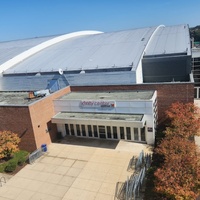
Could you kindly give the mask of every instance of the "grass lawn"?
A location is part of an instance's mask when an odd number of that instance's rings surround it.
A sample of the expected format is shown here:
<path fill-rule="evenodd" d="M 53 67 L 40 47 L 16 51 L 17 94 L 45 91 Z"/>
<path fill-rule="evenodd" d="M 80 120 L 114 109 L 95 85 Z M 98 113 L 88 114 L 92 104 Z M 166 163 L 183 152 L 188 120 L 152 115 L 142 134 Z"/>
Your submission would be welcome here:
<path fill-rule="evenodd" d="M 25 164 L 29 154 L 29 152 L 22 150 L 19 151 L 14 153 L 12 157 L 8 160 L 0 160 L 0 173 L 14 173 L 20 170 Z"/>

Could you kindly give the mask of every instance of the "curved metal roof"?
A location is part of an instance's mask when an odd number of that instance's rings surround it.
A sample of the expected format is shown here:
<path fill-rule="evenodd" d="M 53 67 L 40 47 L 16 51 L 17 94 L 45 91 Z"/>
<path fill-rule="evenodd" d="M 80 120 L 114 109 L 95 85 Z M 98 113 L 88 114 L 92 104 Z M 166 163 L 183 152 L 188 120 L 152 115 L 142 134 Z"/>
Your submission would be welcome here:
<path fill-rule="evenodd" d="M 158 30 L 157 30 L 149 43 L 148 47 L 145 51 L 145 56 L 150 56 L 166 54 L 176 54 L 185 53 L 189 55 L 191 55 L 190 41 L 189 31 L 189 27 L 186 25 L 177 25 L 175 26 L 170 26 L 166 27 L 164 26 L 160 26 Z"/>
<path fill-rule="evenodd" d="M 63 76 L 68 82 L 62 81 L 61 85 L 77 85 L 81 86 L 94 85 L 127 85 L 142 82 L 142 69 L 142 58 L 149 57 L 161 57 L 167 55 L 172 56 L 178 54 L 191 55 L 189 33 L 189 29 L 187 25 L 179 25 L 166 27 L 162 25 L 157 27 L 151 27 L 122 31 L 108 33 L 104 33 L 95 31 L 84 31 L 67 34 L 55 37 L 55 36 L 50 37 L 38 38 L 0 43 L 0 73 L 3 73 L 3 77 L 0 77 L 0 89 L 4 91 L 14 88 L 21 91 L 20 87 L 26 90 L 46 87 L 50 77 L 58 73 L 60 68 L 64 72 Z M 27 87 L 26 88 L 20 80 L 25 80 Z M 36 78 L 35 74 L 41 74 Z M 38 85 L 36 80 L 38 80 Z"/>
<path fill-rule="evenodd" d="M 0 42 L 0 65 L 16 56 L 25 51 L 26 51 L 31 48 L 39 44 L 49 40 L 55 37 L 56 36 L 50 36 L 48 37 L 44 37 L 28 39 L 12 41 L 4 42 Z"/>
<path fill-rule="evenodd" d="M 5 74 L 16 73 L 50 72 L 54 71 L 58 71 L 59 68 L 61 68 L 65 71 L 80 70 L 99 69 L 116 68 L 131 67 L 135 70 L 141 58 L 143 51 L 156 27 L 149 27 L 151 28 L 136 29 L 132 30 L 115 32 L 109 33 L 103 33 L 87 35 L 79 35 L 75 37 L 69 38 L 54 44 L 32 55 L 21 62 L 15 65 L 4 72 Z"/>

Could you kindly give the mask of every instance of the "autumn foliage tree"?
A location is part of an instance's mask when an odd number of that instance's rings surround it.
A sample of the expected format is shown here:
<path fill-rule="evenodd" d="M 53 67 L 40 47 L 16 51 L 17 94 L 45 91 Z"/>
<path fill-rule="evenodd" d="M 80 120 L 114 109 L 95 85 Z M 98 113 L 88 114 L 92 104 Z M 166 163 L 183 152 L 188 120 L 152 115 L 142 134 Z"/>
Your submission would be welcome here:
<path fill-rule="evenodd" d="M 10 131 L 0 131 L 0 159 L 5 158 L 10 158 L 14 152 L 18 151 L 19 150 L 18 145 L 20 141 L 20 139 L 17 134 L 14 133 Z"/>
<path fill-rule="evenodd" d="M 187 139 L 191 139 L 194 138 L 195 135 L 200 135 L 199 131 L 200 127 L 199 108 L 196 106 L 192 103 L 182 104 L 184 103 L 173 103 L 168 111 L 166 111 L 166 115 L 170 122 L 169 127 L 167 127 L 165 132 L 166 136 L 174 136 L 174 135 L 182 137 Z"/>
<path fill-rule="evenodd" d="M 162 156 L 164 161 L 160 168 L 157 169 L 154 175 L 156 176 L 155 187 L 156 191 L 165 195 L 167 199 L 188 200 L 196 199 L 199 193 L 200 179 L 200 158 L 199 151 L 198 147 L 194 144 L 194 136 L 199 134 L 200 125 L 199 120 L 199 116 L 198 109 L 195 105 L 190 103 L 186 104 L 178 103 L 174 103 L 166 113 L 170 121 L 170 125 L 166 129 L 165 134 L 165 138 L 161 142 L 156 149 L 156 153 Z"/>

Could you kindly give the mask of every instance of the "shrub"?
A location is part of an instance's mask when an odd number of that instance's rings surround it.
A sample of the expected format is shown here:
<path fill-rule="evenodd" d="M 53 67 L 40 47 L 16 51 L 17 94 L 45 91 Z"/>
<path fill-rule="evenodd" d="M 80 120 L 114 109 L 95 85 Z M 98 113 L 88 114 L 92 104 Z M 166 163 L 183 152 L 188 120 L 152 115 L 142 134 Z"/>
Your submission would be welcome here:
<path fill-rule="evenodd" d="M 17 134 L 14 133 L 10 131 L 1 131 L 0 134 L 0 159 L 4 158 L 8 159 L 12 156 L 14 152 L 18 151 L 18 145 L 20 141 L 20 139 Z"/>
<path fill-rule="evenodd" d="M 7 165 L 7 162 L 3 163 L 1 163 L 0 166 L 0 173 L 6 172 L 5 171 L 5 169 Z"/>
<path fill-rule="evenodd" d="M 15 159 L 11 159 L 8 163 L 6 167 L 5 166 L 5 171 L 8 172 L 12 172 L 16 169 L 17 165 L 17 160 Z"/>
<path fill-rule="evenodd" d="M 25 157 L 20 157 L 18 160 L 18 165 L 22 166 L 26 161 L 27 158 Z"/>
<path fill-rule="evenodd" d="M 18 160 L 18 165 L 22 165 L 26 162 L 28 154 L 29 154 L 29 152 L 22 150 L 19 151 L 15 153 L 14 154 L 14 158 Z"/>

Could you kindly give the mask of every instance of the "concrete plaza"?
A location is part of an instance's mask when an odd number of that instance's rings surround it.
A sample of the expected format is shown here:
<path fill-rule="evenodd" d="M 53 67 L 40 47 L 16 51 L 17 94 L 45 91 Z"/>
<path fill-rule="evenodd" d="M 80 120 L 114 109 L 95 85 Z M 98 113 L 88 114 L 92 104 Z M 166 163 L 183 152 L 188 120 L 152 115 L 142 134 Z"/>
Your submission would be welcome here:
<path fill-rule="evenodd" d="M 141 151 L 147 152 L 151 152 L 151 147 L 144 144 L 140 144 L 131 142 L 119 141 L 113 141 L 89 139 L 77 138 L 71 138 L 69 137 L 57 143 L 53 143 L 48 146 L 48 152 L 41 157 L 32 165 L 28 164 L 19 172 L 14 176 L 4 185 L 0 189 L 0 199 L 3 200 L 74 200 L 78 199 L 85 200 L 109 200 L 114 199 L 116 183 L 119 182 L 124 182 L 132 173 L 131 171 L 127 171 L 130 159 L 134 156 L 138 156 Z"/>

